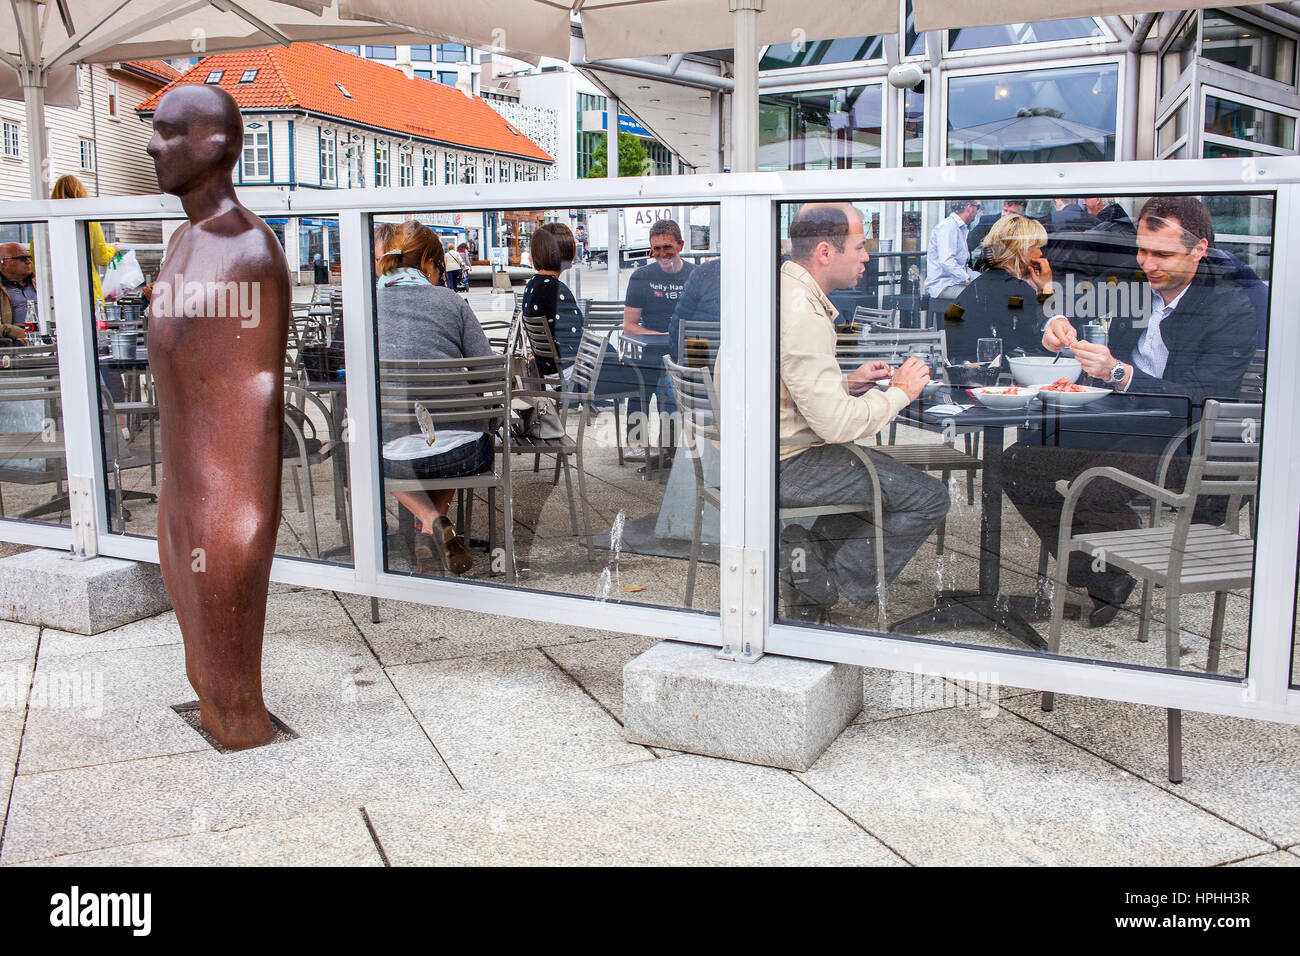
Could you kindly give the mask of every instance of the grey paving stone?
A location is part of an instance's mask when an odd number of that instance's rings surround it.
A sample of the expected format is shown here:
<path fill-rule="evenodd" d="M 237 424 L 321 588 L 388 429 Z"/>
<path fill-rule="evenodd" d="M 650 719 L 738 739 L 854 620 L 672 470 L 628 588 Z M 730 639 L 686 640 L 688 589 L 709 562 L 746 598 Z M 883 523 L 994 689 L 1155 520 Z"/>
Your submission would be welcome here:
<path fill-rule="evenodd" d="M 1300 867 L 1300 856 L 1284 850 L 1279 850 L 1274 852 L 1264 854 L 1233 862 L 1226 865 L 1233 866 L 1256 867 Z"/>
<path fill-rule="evenodd" d="M 1184 711 L 1184 782 L 1171 785 L 1167 779 L 1166 722 L 1164 709 L 1093 699 L 1056 695 L 1056 709 L 1049 714 L 1041 711 L 1037 696 L 1016 699 L 1005 706 L 1037 724 L 1128 769 L 1156 785 L 1224 817 L 1282 847 L 1300 840 L 1300 804 L 1294 797 L 1300 786 L 1300 727 Z"/>
<path fill-rule="evenodd" d="M 657 638 L 622 636 L 602 640 L 560 645 L 546 648 L 546 653 L 552 658 L 591 695 L 603 705 L 621 722 L 623 718 L 623 667 L 631 660 L 659 642 Z"/>
<path fill-rule="evenodd" d="M 268 595 L 266 623 L 263 631 L 267 634 L 288 633 L 308 629 L 330 628 L 348 626 L 352 624 L 333 592 L 303 589 L 299 591 Z"/>
<path fill-rule="evenodd" d="M 390 600 L 380 600 L 380 623 L 370 623 L 369 597 L 339 593 L 339 597 L 385 666 L 461 658 L 545 646 L 589 641 L 609 637 L 610 633 L 544 622 L 520 620 Z"/>
<path fill-rule="evenodd" d="M 84 635 L 46 627 L 41 634 L 41 658 L 66 655 L 71 656 L 108 650 L 182 643 L 182 637 L 174 611 L 169 611 L 93 635 Z"/>
<path fill-rule="evenodd" d="M 1270 849 L 1263 841 L 1005 712 L 990 720 L 969 709 L 949 709 L 850 727 L 803 777 L 803 781 L 912 863 L 928 865 L 1206 865 L 1240 858 Z"/>
<path fill-rule="evenodd" d="M 371 802 L 366 806 L 381 844 L 394 865 L 899 865 L 899 858 L 783 771 L 683 754 L 678 757 L 462 792 L 432 801 Z"/>
<path fill-rule="evenodd" d="M 460 783 L 469 789 L 509 779 L 564 773 L 654 758 L 645 748 L 628 743 L 618 723 L 537 650 L 526 650 L 473 658 L 388 667 L 387 672 Z"/>
<path fill-rule="evenodd" d="M 34 660 L 12 660 L 0 663 L 0 808 L 8 806 L 11 783 L 16 771 L 26 711 L 26 699 L 32 676 Z"/>
<path fill-rule="evenodd" d="M 41 629 L 37 626 L 8 621 L 0 621 L 0 662 L 15 660 L 28 660 L 34 656 L 38 637 Z"/>
<path fill-rule="evenodd" d="M 79 655 L 41 655 L 33 682 L 19 773 L 25 774 L 207 749 L 205 741 L 178 718 L 170 705 L 195 698 L 186 677 L 183 648 L 176 644 Z"/>
<path fill-rule="evenodd" d="M 42 549 L 30 551 L 0 559 L 0 617 L 29 624 L 54 627 L 91 635 L 170 608 L 158 565 L 103 557 L 82 561 L 71 560 L 66 553 Z"/>
<path fill-rule="evenodd" d="M 359 810 L 353 809 L 278 821 L 254 823 L 218 832 L 205 832 L 53 857 L 17 865 L 24 866 L 70 866 L 81 867 L 128 866 L 383 866 L 382 861 Z"/>
<path fill-rule="evenodd" d="M 624 667 L 624 716 L 628 739 L 649 745 L 792 769 L 805 770 L 861 709 L 861 679 L 854 666 L 806 661 L 769 655 L 752 664 L 717 659 L 714 648 L 664 641 L 649 649 Z"/>

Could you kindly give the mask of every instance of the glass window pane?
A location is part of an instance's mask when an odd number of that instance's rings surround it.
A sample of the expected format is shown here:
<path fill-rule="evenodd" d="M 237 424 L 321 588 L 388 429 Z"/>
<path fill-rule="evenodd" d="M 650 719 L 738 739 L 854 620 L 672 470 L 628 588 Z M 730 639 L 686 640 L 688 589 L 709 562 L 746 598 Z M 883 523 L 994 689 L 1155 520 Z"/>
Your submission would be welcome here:
<path fill-rule="evenodd" d="M 341 303 L 337 281 L 341 268 L 338 220 L 334 217 L 285 217 L 264 220 L 282 245 L 290 273 L 292 304 L 284 371 L 285 414 L 282 457 L 281 518 L 276 540 L 276 554 L 350 565 L 352 560 L 349 521 L 348 453 L 342 355 Z M 230 317 L 232 342 L 244 323 L 256 319 L 261 295 L 254 289 L 217 290 L 186 278 L 186 289 L 176 290 L 154 281 L 162 268 L 162 250 L 183 221 L 119 221 L 102 224 L 121 252 L 133 248 L 148 285 L 117 295 L 110 287 L 96 331 L 100 407 L 105 421 L 104 466 L 109 495 L 109 525 L 111 533 L 156 536 L 158 516 L 157 492 L 166 472 L 161 457 L 158 408 L 148 357 L 150 333 L 178 309 L 212 309 L 211 314 Z"/>
<path fill-rule="evenodd" d="M 759 170 L 864 168 L 881 166 L 881 86 L 871 86 L 772 94 L 760 96 L 760 127 Z"/>
<path fill-rule="evenodd" d="M 380 370 L 382 445 L 378 450 L 388 522 L 384 563 L 392 572 L 442 576 L 617 601 L 718 611 L 718 449 L 711 376 L 721 347 L 717 206 L 620 209 L 613 243 L 607 209 L 424 212 L 375 217 L 375 225 L 402 228 L 397 238 L 380 238 L 385 247 L 466 247 L 463 257 L 498 270 L 491 286 L 434 268 L 423 275 L 393 259 L 379 261 L 376 324 Z M 482 417 L 443 414 L 433 393 L 420 393 L 431 359 L 502 356 L 499 377 L 504 382 L 506 350 L 514 356 L 511 392 L 524 411 L 507 435 L 482 425 Z M 416 531 L 448 529 L 439 516 L 457 525 L 449 547 Z M 511 335 L 516 296 L 500 288 L 505 281 L 520 295 L 521 323 Z M 675 390 L 666 360 L 685 367 Z M 425 361 L 424 373 L 392 362 Z M 664 219 L 674 223 L 663 235 L 651 232 Z M 700 539 L 693 541 L 695 515 L 702 514 Z M 439 282 L 467 289 L 458 296 Z M 465 501 L 458 504 L 457 487 L 466 487 Z"/>
<path fill-rule="evenodd" d="M 904 166 L 920 166 L 925 164 L 926 145 L 924 135 L 925 93 L 922 88 L 905 91 L 903 109 Z"/>
<path fill-rule="evenodd" d="M 1220 10 L 1205 12 L 1203 26 L 1202 55 L 1221 64 L 1290 85 L 1294 82 L 1295 70 L 1296 41 Z"/>
<path fill-rule="evenodd" d="M 1207 133 L 1293 150 L 1295 141 L 1295 119 L 1289 116 L 1207 94 L 1205 109 L 1205 129 Z"/>
<path fill-rule="evenodd" d="M 959 29 L 950 30 L 948 40 L 950 50 L 955 51 L 1095 37 L 1104 37 L 1104 32 L 1093 18 L 1078 18 L 1052 21 Z"/>
<path fill-rule="evenodd" d="M 432 57 L 431 45 L 415 45 L 410 48 L 412 61 L 430 61 Z"/>
<path fill-rule="evenodd" d="M 911 0 L 907 1 L 906 7 L 905 30 L 906 54 L 910 56 L 915 55 L 923 55 L 926 51 L 926 45 L 925 34 L 916 32 L 914 21 L 914 15 Z"/>
<path fill-rule="evenodd" d="M 814 65 L 878 59 L 884 57 L 883 38 L 875 36 L 825 40 L 808 40 L 786 44 L 774 44 L 768 47 L 760 62 L 760 70 L 802 67 Z"/>
<path fill-rule="evenodd" d="M 1160 125 L 1157 131 L 1157 156 L 1162 155 L 1168 148 L 1185 134 L 1187 106 L 1185 102 L 1175 110 L 1173 114 Z"/>
<path fill-rule="evenodd" d="M 1162 56 L 1160 72 L 1161 96 L 1171 92 L 1175 87 L 1179 78 L 1191 63 L 1195 55 L 1197 40 L 1197 17 L 1194 13 L 1183 24 L 1176 37 Z"/>
<path fill-rule="evenodd" d="M 49 270 L 47 229 L 44 223 L 0 223 L 0 244 L 17 243 L 0 255 L 0 274 L 6 279 L 0 295 L 5 297 L 4 315 L 0 316 L 0 518 L 70 526 L 63 420 L 53 314 L 41 304 L 36 278 L 37 268 Z"/>
<path fill-rule="evenodd" d="M 1251 263 L 1218 240 L 1267 249 L 1272 240 L 1274 198 L 1266 193 L 1197 197 L 1053 198 L 1021 210 L 997 201 L 855 202 L 849 208 L 787 203 L 780 208 L 779 430 L 776 593 L 778 620 L 845 631 L 894 633 L 931 640 L 1195 673 L 1245 675 L 1248 628 L 1260 417 L 1231 403 L 1259 401 L 1263 384 L 1257 369 L 1267 321 L 1268 287 Z M 1173 556 L 1210 552 L 1240 556 L 1218 592 L 1157 588 L 1144 618 L 1139 580 L 1168 568 Z M 1196 493 L 1207 480 L 1234 480 L 1233 495 L 1203 494 L 1161 509 L 1123 482 L 1130 477 Z M 1045 325 L 1057 315 L 1078 339 L 1070 354 L 1059 358 Z M 1179 440 L 1164 476 L 1158 470 L 1164 448 L 1184 430 L 1213 429 L 1214 443 Z M 1196 337 L 1155 337 L 1174 322 L 1196 323 Z M 1070 485 L 1095 465 L 1117 469 L 1116 476 Z M 1182 540 L 1177 508 L 1199 530 Z M 1063 624 L 1054 632 L 1049 615 L 1054 600 L 1063 608 Z M 1057 562 L 1063 520 L 1071 552 Z M 1177 629 L 1166 643 L 1163 631 L 1177 613 Z M 1058 487 L 1067 482 L 1071 511 Z"/>
<path fill-rule="evenodd" d="M 949 78 L 947 153 L 949 164 L 993 164 L 1114 160 L 1117 101 L 1117 65 L 1101 65 Z"/>

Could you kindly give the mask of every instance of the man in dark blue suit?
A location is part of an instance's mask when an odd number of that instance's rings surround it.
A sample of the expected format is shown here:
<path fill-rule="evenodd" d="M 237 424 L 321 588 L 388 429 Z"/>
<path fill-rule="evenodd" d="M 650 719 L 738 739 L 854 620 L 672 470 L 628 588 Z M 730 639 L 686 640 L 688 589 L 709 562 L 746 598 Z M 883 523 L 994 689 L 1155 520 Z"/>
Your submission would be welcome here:
<path fill-rule="evenodd" d="M 1137 219 L 1137 260 L 1152 294 L 1149 310 L 1136 318 L 1115 317 L 1107 345 L 1082 340 L 1068 320 L 1059 316 L 1047 324 L 1042 345 L 1055 353 L 1069 346 L 1087 374 L 1132 397 L 1133 404 L 1187 410 L 1193 424 L 1206 398 L 1235 399 L 1255 348 L 1257 323 L 1254 310 L 1242 287 L 1208 254 L 1213 232 L 1210 213 L 1197 198 L 1163 195 L 1147 201 Z M 1166 428 L 1144 428 L 1146 435 L 1121 419 L 1062 434 L 1061 446 L 1018 444 L 1007 451 L 1007 495 L 1049 548 L 1056 551 L 1062 498 L 1054 485 L 1098 464 L 1114 465 L 1147 480 L 1155 480 L 1159 456 L 1171 437 L 1188 424 L 1188 413 L 1181 411 L 1164 420 Z M 1139 527 L 1139 517 L 1130 505 L 1132 494 L 1111 482 L 1095 481 L 1085 490 L 1076 513 L 1073 533 L 1126 530 Z M 1072 586 L 1085 587 L 1097 604 L 1090 618 L 1095 626 L 1109 622 L 1134 588 L 1133 578 L 1117 569 L 1095 570 L 1087 554 L 1073 553 L 1068 577 Z M 1225 502 L 1209 498 L 1198 505 L 1197 519 L 1221 524 Z M 1186 461 L 1177 458 L 1169 480 L 1181 483 Z"/>

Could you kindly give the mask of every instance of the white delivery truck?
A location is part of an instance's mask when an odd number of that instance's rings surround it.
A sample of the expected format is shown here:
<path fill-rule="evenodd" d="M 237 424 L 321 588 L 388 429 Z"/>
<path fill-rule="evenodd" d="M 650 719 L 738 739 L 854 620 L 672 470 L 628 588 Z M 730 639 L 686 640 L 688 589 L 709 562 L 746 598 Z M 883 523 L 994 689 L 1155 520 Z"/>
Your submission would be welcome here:
<path fill-rule="evenodd" d="M 619 210 L 619 243 L 625 263 L 628 259 L 648 258 L 650 249 L 649 230 L 653 223 L 661 219 L 678 219 L 681 207 L 629 207 Z M 608 215 L 604 212 L 589 211 L 587 216 L 588 246 L 593 261 L 604 261 L 609 248 L 608 225 Z M 679 222 L 685 234 L 687 224 Z"/>

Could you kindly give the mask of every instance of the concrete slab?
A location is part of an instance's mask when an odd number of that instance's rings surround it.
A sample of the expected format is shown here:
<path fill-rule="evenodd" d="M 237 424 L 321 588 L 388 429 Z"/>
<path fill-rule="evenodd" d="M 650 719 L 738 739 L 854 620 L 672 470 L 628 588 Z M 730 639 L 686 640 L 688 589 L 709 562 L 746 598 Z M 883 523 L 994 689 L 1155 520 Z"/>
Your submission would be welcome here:
<path fill-rule="evenodd" d="M 84 635 L 52 628 L 43 629 L 41 636 L 41 655 L 43 659 L 55 656 L 75 656 L 90 653 L 140 647 L 180 644 L 182 640 L 180 629 L 174 611 L 168 611 L 92 635 Z"/>
<path fill-rule="evenodd" d="M 1004 711 L 990 720 L 971 709 L 949 709 L 850 727 L 801 780 L 908 860 L 919 865 L 1206 865 L 1238 859 L 1272 849 L 1267 843 Z"/>
<path fill-rule="evenodd" d="M 1183 720 L 1184 750 L 1184 782 L 1176 785 L 1167 781 L 1166 724 L 1164 709 L 1099 700 L 1057 695 L 1055 711 L 1043 714 L 1036 695 L 1011 701 L 1005 706 L 1029 720 L 1179 796 L 1224 817 L 1281 847 L 1300 841 L 1300 806 L 1293 796 L 1300 788 L 1300 727 L 1184 711 Z"/>
<path fill-rule="evenodd" d="M 1257 867 L 1300 867 L 1300 857 L 1282 849 L 1274 852 L 1252 857 L 1226 864 L 1230 866 Z"/>
<path fill-rule="evenodd" d="M 719 660 L 713 648 L 663 641 L 624 666 L 624 721 L 629 741 L 788 769 L 806 769 L 859 711 L 862 702 L 861 679 L 855 667 L 839 664 L 833 665 L 768 655 L 754 664 Z"/>
<path fill-rule="evenodd" d="M 0 663 L 0 807 L 8 807 L 11 784 L 16 772 L 26 712 L 26 702 L 34 665 L 34 660 L 11 660 Z"/>
<path fill-rule="evenodd" d="M 623 669 L 628 662 L 658 643 L 660 639 L 635 636 L 624 636 L 588 642 L 564 644 L 546 648 L 544 652 L 622 723 L 624 714 L 623 695 Z"/>
<path fill-rule="evenodd" d="M 738 865 L 902 865 L 897 856 L 783 771 L 683 754 L 675 758 L 540 779 L 454 794 L 432 802 L 398 801 L 366 804 L 380 842 L 393 865 Z"/>
<path fill-rule="evenodd" d="M 93 634 L 167 610 L 170 606 L 158 565 L 101 557 L 83 561 L 71 560 L 66 553 L 41 549 L 0 559 L 0 618 L 86 634 Z"/>
<path fill-rule="evenodd" d="M 535 649 L 472 658 L 390 667 L 386 671 L 462 787 L 481 787 L 504 780 L 558 774 L 612 765 L 654 759 L 647 749 L 627 743 L 619 724 L 565 674 Z"/>
<path fill-rule="evenodd" d="M 205 832 L 64 855 L 26 863 L 19 866 L 64 866 L 87 867 L 120 866 L 350 866 L 373 867 L 384 865 L 359 810 L 353 809 L 279 821 L 256 823 L 218 832 Z"/>

